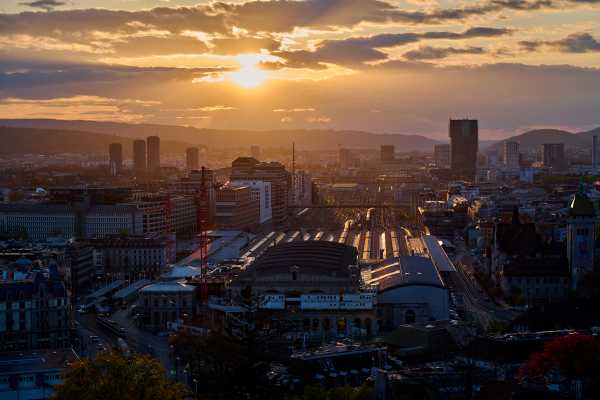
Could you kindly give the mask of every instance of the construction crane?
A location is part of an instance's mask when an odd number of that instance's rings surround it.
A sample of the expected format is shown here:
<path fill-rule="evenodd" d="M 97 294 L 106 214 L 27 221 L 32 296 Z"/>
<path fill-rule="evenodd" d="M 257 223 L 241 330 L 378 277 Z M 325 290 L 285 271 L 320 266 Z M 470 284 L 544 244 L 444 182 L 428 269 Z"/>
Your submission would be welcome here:
<path fill-rule="evenodd" d="M 205 303 L 208 299 L 208 246 L 209 212 L 209 201 L 207 180 L 205 167 L 203 166 L 201 170 L 201 180 L 199 190 L 198 188 L 196 197 L 197 211 L 197 225 L 199 242 L 201 277 L 201 300 Z"/>

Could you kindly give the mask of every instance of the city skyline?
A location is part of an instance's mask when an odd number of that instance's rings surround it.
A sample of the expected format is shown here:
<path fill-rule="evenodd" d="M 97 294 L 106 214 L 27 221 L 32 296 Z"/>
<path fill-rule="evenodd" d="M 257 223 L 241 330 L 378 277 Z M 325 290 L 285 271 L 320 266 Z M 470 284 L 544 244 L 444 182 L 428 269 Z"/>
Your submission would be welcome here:
<path fill-rule="evenodd" d="M 571 0 L 529 1 L 430 2 L 307 0 L 303 1 L 212 3 L 204 1 L 51 1 L 25 2 L 10 0 L 0 6 L 0 80 L 0 118 L 47 118 L 156 123 L 227 129 L 352 129 L 383 133 L 420 134 L 438 139 L 445 138 L 448 118 L 477 117 L 481 122 L 481 140 L 505 138 L 538 127 L 584 131 L 600 125 L 595 111 L 600 107 L 600 71 L 597 63 L 600 8 L 596 2 Z"/>

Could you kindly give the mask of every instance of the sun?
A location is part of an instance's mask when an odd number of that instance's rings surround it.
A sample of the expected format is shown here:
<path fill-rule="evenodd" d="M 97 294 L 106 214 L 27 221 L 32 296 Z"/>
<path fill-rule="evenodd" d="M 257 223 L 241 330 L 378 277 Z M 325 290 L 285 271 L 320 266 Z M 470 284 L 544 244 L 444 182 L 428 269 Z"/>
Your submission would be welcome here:
<path fill-rule="evenodd" d="M 241 55 L 237 57 L 240 67 L 238 70 L 226 74 L 226 78 L 231 81 L 244 88 L 254 88 L 260 85 L 269 79 L 269 74 L 258 67 L 258 63 L 264 59 L 263 55 L 257 54 L 252 55 Z"/>

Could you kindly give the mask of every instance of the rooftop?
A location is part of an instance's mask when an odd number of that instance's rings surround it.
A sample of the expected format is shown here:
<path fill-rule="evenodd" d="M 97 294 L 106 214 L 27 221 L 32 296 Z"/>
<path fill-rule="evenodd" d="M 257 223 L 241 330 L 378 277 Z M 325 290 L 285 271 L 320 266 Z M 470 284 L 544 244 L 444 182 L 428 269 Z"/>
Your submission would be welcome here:
<path fill-rule="evenodd" d="M 432 286 L 446 288 L 442 279 L 433 263 L 429 258 L 417 256 L 401 256 L 398 260 L 375 267 L 371 272 L 371 279 L 368 283 L 372 285 L 377 285 L 380 292 L 402 286 Z"/>

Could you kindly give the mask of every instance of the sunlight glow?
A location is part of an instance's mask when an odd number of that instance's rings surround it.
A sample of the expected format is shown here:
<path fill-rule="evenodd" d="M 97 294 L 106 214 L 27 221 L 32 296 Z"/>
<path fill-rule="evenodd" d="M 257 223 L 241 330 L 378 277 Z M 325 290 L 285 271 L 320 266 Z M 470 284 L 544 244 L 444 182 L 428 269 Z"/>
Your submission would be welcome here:
<path fill-rule="evenodd" d="M 238 70 L 225 74 L 225 78 L 244 88 L 253 88 L 258 86 L 265 82 L 269 77 L 268 72 L 263 70 L 258 67 L 259 62 L 269 58 L 263 54 L 245 54 L 237 57 L 240 67 Z"/>

